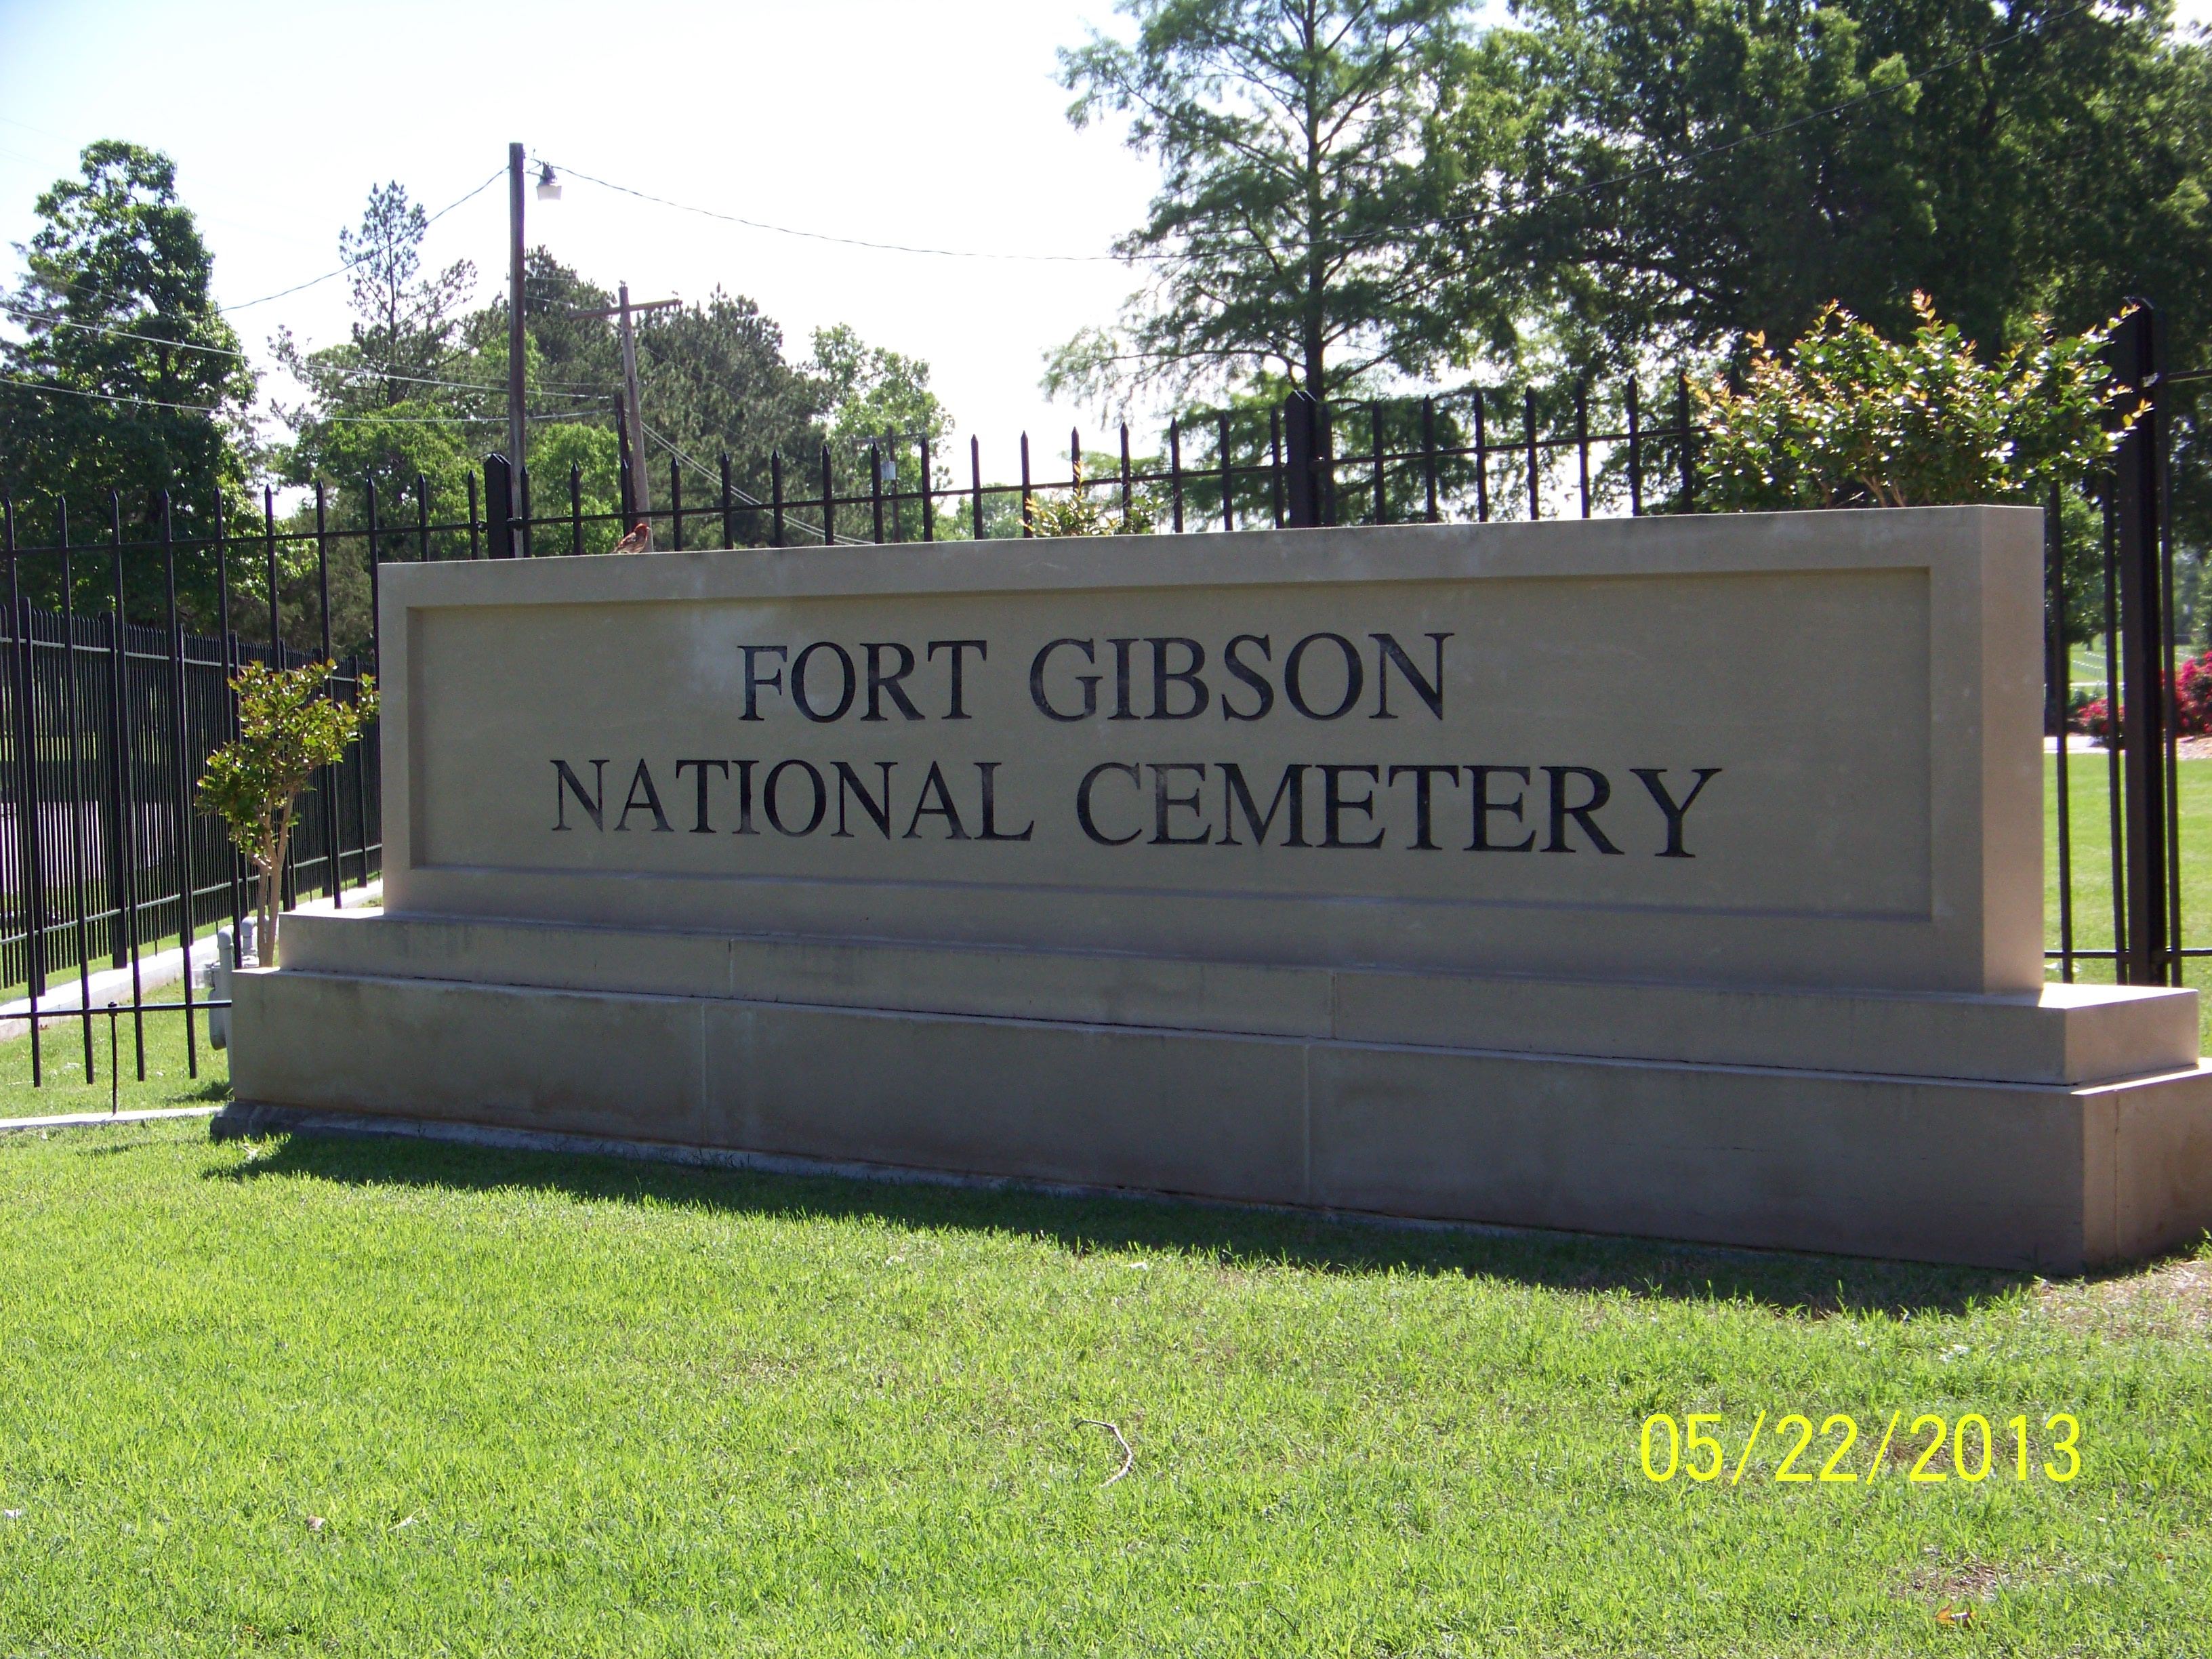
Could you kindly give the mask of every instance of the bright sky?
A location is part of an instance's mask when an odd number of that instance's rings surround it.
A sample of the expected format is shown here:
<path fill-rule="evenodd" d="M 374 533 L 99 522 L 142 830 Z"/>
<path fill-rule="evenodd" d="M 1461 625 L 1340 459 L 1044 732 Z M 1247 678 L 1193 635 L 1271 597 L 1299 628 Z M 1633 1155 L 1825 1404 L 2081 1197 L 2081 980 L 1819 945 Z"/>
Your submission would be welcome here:
<path fill-rule="evenodd" d="M 395 179 L 434 212 L 504 167 L 507 144 L 635 190 L 746 218 L 847 237 L 963 250 L 1099 254 L 1140 216 L 1156 175 L 1107 131 L 1069 126 L 1054 49 L 1084 40 L 1085 16 L 1111 21 L 1110 0 L 816 0 L 811 4 L 633 0 L 618 9 L 538 0 L 528 7 L 143 0 L 0 0 L 0 243 L 22 242 L 34 228 L 32 202 L 95 137 L 123 137 L 165 149 L 216 255 L 216 297 L 228 308 L 333 270 L 338 228 L 356 222 L 371 185 Z M 560 202 L 527 201 L 527 236 L 608 289 L 627 279 L 634 299 L 703 299 L 716 285 L 753 298 L 784 327 L 788 355 L 804 356 L 811 328 L 848 321 L 870 342 L 924 357 L 963 434 L 976 432 L 1007 466 L 1024 427 L 1055 450 L 1080 411 L 1048 409 L 1038 387 L 1043 353 L 1086 324 L 1110 319 L 1134 279 L 1118 262 L 1054 263 L 878 252 L 748 229 L 618 194 L 568 173 Z M 428 258 L 474 260 L 488 301 L 505 281 L 507 208 L 503 179 L 432 227 Z M 345 284 L 342 277 L 232 314 L 256 355 L 281 324 L 314 345 L 346 337 Z"/>
<path fill-rule="evenodd" d="M 506 8 L 390 0 L 371 6 L 260 0 L 0 0 L 0 242 L 21 242 L 33 229 L 32 202 L 96 137 L 123 137 L 166 149 L 216 256 L 216 295 L 256 354 L 281 324 L 313 345 L 345 337 L 343 280 L 249 307 L 243 304 L 332 270 L 338 228 L 356 221 L 370 185 L 395 179 L 435 211 L 501 169 L 509 140 L 562 167 L 692 206 L 828 234 L 967 251 L 1099 255 L 1140 216 L 1156 175 L 1109 131 L 1069 126 L 1054 49 L 1083 40 L 1086 19 L 1111 23 L 1111 0 L 629 1 L 617 9 L 551 0 Z M 1116 262 L 1058 263 L 872 252 L 750 229 L 617 194 L 568 173 L 561 202 L 528 201 L 528 236 L 605 287 L 627 279 L 634 298 L 703 298 L 716 284 L 757 300 L 800 356 L 812 327 L 848 321 L 871 342 L 926 358 L 962 432 L 981 434 L 993 470 L 1007 469 L 1024 428 L 1054 450 L 1084 411 L 1048 408 L 1037 386 L 1044 354 L 1084 325 L 1110 320 L 1135 278 Z M 495 183 L 432 228 L 430 260 L 473 259 L 489 301 L 503 279 L 507 242 L 505 188 Z M 2182 0 L 2184 15 L 2212 22 L 2212 0 Z"/>

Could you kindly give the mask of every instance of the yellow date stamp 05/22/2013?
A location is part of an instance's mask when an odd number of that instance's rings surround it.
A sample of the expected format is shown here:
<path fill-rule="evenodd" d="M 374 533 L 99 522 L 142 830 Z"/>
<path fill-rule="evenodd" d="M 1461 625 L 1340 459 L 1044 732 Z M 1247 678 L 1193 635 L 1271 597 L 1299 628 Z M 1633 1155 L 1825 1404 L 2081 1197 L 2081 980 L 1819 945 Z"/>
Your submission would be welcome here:
<path fill-rule="evenodd" d="M 1895 1463 L 1907 1485 L 1935 1485 L 1955 1480 L 1970 1483 L 2008 1474 L 2016 1481 L 2069 1482 L 2081 1471 L 2081 1427 L 2075 1415 L 2062 1412 L 2047 1416 L 2032 1437 L 2030 1418 L 2020 1413 L 1996 1426 L 1980 1413 L 1964 1413 L 1954 1419 L 1924 1413 L 1906 1424 L 1905 1412 L 1893 1411 L 1870 1457 L 1859 1468 L 1860 1425 L 1850 1413 L 1830 1413 L 1818 1424 L 1808 1414 L 1790 1412 L 1768 1428 L 1768 1413 L 1761 1409 L 1735 1456 L 1730 1458 L 1725 1416 L 1717 1413 L 1652 1414 L 1643 1424 L 1640 1439 L 1641 1470 L 1652 1483 L 1667 1484 L 1683 1474 L 1693 1483 L 1741 1484 L 1764 1434 L 1773 1457 L 1754 1472 L 1783 1484 L 1869 1485 Z"/>

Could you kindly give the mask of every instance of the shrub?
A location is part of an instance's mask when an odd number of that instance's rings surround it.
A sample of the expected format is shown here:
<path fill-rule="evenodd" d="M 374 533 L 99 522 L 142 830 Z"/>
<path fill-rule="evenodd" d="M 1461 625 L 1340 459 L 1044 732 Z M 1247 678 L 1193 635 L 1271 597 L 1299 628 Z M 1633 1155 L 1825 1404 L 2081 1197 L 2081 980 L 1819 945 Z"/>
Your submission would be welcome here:
<path fill-rule="evenodd" d="M 1083 466 L 1079 463 L 1073 469 L 1074 483 L 1065 500 L 1034 495 L 1026 507 L 1028 526 L 1034 536 L 1049 538 L 1109 536 L 1121 534 L 1151 534 L 1156 527 L 1156 521 L 1144 501 L 1132 501 L 1130 512 L 1120 517 L 1110 516 L 1100 502 Z"/>
<path fill-rule="evenodd" d="M 1700 486 L 1707 505 L 1728 511 L 1859 506 L 1916 506 L 2042 500 L 2052 484 L 2072 485 L 2109 450 L 2137 413 L 2112 390 L 2110 369 L 2098 357 L 2106 331 L 2045 336 L 1984 364 L 1954 325 L 1941 322 L 1926 295 L 1913 295 L 1920 324 L 1909 341 L 1893 342 L 1833 303 L 1794 346 L 1776 356 L 1757 334 L 1741 390 L 1722 381 L 1697 389 L 1708 430 Z"/>
<path fill-rule="evenodd" d="M 2180 736 L 2212 736 L 2212 648 L 2179 665 L 2174 678 L 2172 701 L 2176 733 Z M 2076 690 L 2070 700 L 2068 729 L 2087 735 L 2106 746 L 2116 746 L 2119 741 L 2118 725 L 2106 697 Z M 2124 719 L 2124 703 L 2119 713 Z"/>

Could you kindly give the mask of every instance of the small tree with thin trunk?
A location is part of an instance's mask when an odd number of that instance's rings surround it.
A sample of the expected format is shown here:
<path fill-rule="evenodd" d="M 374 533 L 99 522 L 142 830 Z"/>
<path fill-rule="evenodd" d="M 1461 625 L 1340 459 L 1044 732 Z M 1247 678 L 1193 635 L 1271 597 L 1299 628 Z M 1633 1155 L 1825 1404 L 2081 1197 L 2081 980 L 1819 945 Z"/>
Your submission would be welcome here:
<path fill-rule="evenodd" d="M 336 764 L 377 714 L 378 696 L 373 677 L 363 675 L 353 701 L 342 702 L 325 691 L 337 664 L 325 660 L 284 671 L 249 664 L 232 683 L 238 697 L 240 736 L 210 756 L 198 790 L 199 810 L 222 821 L 232 841 L 247 858 L 258 877 L 256 911 L 260 965 L 277 966 L 276 917 L 281 876 L 287 857 L 297 799 L 318 770 Z"/>

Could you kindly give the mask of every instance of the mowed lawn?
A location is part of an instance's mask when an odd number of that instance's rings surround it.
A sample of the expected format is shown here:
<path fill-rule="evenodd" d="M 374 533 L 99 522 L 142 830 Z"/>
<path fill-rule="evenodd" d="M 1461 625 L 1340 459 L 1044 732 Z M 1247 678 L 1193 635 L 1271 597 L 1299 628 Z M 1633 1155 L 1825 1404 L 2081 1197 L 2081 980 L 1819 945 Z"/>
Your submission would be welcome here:
<path fill-rule="evenodd" d="M 1929 1652 L 2176 1656 L 2212 1651 L 2212 1249 L 2086 1281 L 1587 1239 L 1382 1228 L 1191 1206 L 713 1173 L 399 1143 L 210 1144 L 197 1121 L 0 1136 L 0 1654 L 1850 1655 Z M 45 1033 L 48 1087 L 30 1089 L 27 1041 L 0 1042 L 0 1117 L 106 1108 L 108 1050 L 100 1020 L 90 1085 L 74 1025 Z M 192 1079 L 177 1017 L 149 1018 L 146 1084 L 121 1026 L 125 1109 L 220 1098 L 225 1058 L 201 1042 Z M 2100 755 L 2073 761 L 2081 944 L 2109 943 Z M 1711 1482 L 1646 1477 L 1638 1431 L 1655 1412 L 1717 1436 L 1727 1461 Z M 2212 763 L 2184 763 L 2188 895 L 2212 942 Z M 1822 1481 L 1843 1413 L 1858 1434 Z M 1946 1435 L 1913 1481 L 1930 1415 Z M 2023 1481 L 2013 1419 L 2030 1431 Z"/>
<path fill-rule="evenodd" d="M 1576 1239 L 1396 1230 L 1184 1206 L 713 1173 L 399 1143 L 210 1144 L 195 1124 L 0 1138 L 0 1650 L 9 1654 L 1850 1655 L 1950 1651 L 2171 1656 L 2205 1651 L 2212 1537 L 2212 1253 L 2089 1284 L 2052 1285 L 1999 1274 Z M 1652 1412 L 1716 1413 L 1728 1472 L 1710 1484 L 1645 1476 L 1638 1431 Z M 1795 1413 L 1857 1419 L 1844 1481 L 1777 1482 Z M 1949 1438 L 1912 1483 L 1920 1414 L 1986 1417 L 1999 1441 L 1986 1479 Z M 2047 1419 L 2077 1418 L 2080 1474 L 2060 1484 L 2066 1462 Z M 2013 1417 L 2031 1424 L 2030 1480 L 2017 1479 Z M 1876 1436 L 1896 1413 L 1900 1426 L 1873 1483 Z M 1817 1471 L 1840 1430 L 1796 1465 Z"/>
<path fill-rule="evenodd" d="M 145 1081 L 140 1082 L 135 1024 L 126 1009 L 116 1022 L 113 1048 L 118 1064 L 111 1076 L 109 1023 L 103 1007 L 90 1022 L 92 1071 L 88 1080 L 84 1022 L 75 1016 L 49 1021 L 40 1035 L 41 1086 L 33 1085 L 32 1047 L 26 1020 L 9 1021 L 0 1033 L 0 1119 L 122 1110 L 160 1109 L 218 1103 L 229 1097 L 228 1055 L 210 1047 L 204 1011 L 195 1014 L 196 1053 L 188 1053 L 184 1018 L 179 1013 L 157 1012 L 143 1015 Z M 180 1000 L 179 988 L 173 986 L 149 993 L 149 1001 Z"/>

